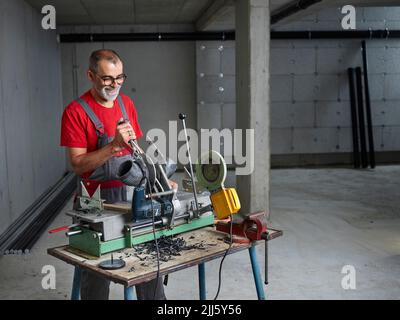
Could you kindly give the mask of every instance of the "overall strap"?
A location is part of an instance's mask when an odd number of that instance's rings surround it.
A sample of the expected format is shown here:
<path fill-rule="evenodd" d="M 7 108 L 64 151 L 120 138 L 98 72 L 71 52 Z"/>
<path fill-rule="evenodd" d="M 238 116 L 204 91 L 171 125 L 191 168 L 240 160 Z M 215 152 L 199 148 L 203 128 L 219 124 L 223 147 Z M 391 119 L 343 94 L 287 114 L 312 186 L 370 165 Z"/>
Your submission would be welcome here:
<path fill-rule="evenodd" d="M 118 96 L 118 101 L 120 108 L 121 111 L 123 115 L 123 117 L 125 121 L 129 121 L 129 118 L 126 111 L 125 105 L 124 105 L 122 97 L 119 94 Z"/>
<path fill-rule="evenodd" d="M 84 110 L 94 125 L 95 126 L 97 135 L 100 136 L 104 134 L 104 128 L 103 124 L 98 118 L 92 109 L 87 103 L 86 101 L 81 98 L 80 98 L 76 100 L 81 106 Z"/>

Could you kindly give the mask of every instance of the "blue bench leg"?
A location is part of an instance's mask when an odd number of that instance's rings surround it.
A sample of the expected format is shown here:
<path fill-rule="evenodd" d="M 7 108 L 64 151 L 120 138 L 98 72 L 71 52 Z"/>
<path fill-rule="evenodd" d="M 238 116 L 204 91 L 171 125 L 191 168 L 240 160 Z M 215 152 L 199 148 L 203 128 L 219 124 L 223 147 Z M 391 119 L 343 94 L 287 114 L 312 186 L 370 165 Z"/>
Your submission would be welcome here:
<path fill-rule="evenodd" d="M 81 280 L 81 270 L 80 268 L 76 266 L 74 269 L 73 283 L 72 288 L 71 296 L 71 300 L 80 300 L 80 296 Z"/>
<path fill-rule="evenodd" d="M 136 297 L 134 293 L 134 287 L 132 286 L 130 287 L 124 287 L 124 299 L 127 300 L 136 300 Z"/>
<path fill-rule="evenodd" d="M 206 289 L 205 270 L 205 265 L 204 263 L 200 263 L 198 266 L 199 282 L 199 288 L 200 300 L 206 300 Z"/>
<path fill-rule="evenodd" d="M 261 276 L 259 266 L 256 255 L 256 248 L 255 244 L 252 244 L 252 245 L 249 249 L 250 258 L 251 262 L 254 279 L 257 292 L 258 299 L 261 300 L 265 300 L 265 295 L 263 286 L 263 282 Z"/>

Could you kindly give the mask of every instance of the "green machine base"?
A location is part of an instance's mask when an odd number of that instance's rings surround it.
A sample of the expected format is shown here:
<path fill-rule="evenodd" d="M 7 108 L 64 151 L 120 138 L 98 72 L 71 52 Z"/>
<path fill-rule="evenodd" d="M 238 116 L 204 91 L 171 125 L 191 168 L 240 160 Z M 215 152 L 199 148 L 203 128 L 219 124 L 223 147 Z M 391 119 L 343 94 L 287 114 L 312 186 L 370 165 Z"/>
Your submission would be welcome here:
<path fill-rule="evenodd" d="M 101 241 L 97 232 L 83 227 L 78 227 L 82 232 L 69 238 L 69 245 L 72 247 L 94 256 L 99 257 L 104 254 L 126 248 L 130 248 L 135 245 L 154 240 L 154 235 L 152 231 L 148 233 L 139 235 L 132 235 L 128 230 L 124 237 L 119 238 L 107 241 Z M 155 234 L 157 239 L 163 236 L 170 236 L 213 225 L 214 223 L 214 215 L 209 215 L 207 216 L 203 216 L 197 219 L 194 219 L 187 223 L 175 226 L 171 229 L 168 228 L 156 229 Z"/>

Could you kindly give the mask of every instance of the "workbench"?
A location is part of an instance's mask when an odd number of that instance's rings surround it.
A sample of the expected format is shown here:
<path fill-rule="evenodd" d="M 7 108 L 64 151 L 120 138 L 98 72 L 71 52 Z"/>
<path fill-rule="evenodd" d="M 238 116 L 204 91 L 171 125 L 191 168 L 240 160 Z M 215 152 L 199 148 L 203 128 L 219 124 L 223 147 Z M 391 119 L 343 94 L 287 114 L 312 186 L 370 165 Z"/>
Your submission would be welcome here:
<path fill-rule="evenodd" d="M 98 267 L 99 263 L 102 261 L 111 259 L 111 253 L 103 255 L 100 258 L 88 255 L 67 245 L 48 249 L 48 254 L 57 258 L 75 267 L 71 299 L 76 300 L 80 299 L 80 281 L 82 269 L 88 269 L 109 280 L 124 286 L 124 296 L 125 300 L 131 300 L 135 299 L 133 287 L 138 284 L 151 280 L 157 277 L 157 260 L 151 259 L 141 255 L 136 252 L 135 248 L 127 248 L 119 251 L 113 252 L 113 259 L 122 258 L 126 263 L 125 267 L 117 270 L 105 270 Z M 225 253 L 229 246 L 225 238 L 227 234 L 216 231 L 214 227 L 207 227 L 190 232 L 178 235 L 186 241 L 187 245 L 200 244 L 200 248 L 181 251 L 179 256 L 174 256 L 166 262 L 160 260 L 160 277 L 183 269 L 198 265 L 200 299 L 205 301 L 206 297 L 205 266 L 205 262 L 222 257 Z M 255 242 L 248 244 L 241 244 L 233 243 L 228 255 L 244 250 L 248 248 L 258 299 L 265 300 L 264 287 L 256 255 Z M 265 243 L 266 247 L 269 241 L 282 235 L 282 231 L 270 229 L 268 229 L 268 238 Z"/>

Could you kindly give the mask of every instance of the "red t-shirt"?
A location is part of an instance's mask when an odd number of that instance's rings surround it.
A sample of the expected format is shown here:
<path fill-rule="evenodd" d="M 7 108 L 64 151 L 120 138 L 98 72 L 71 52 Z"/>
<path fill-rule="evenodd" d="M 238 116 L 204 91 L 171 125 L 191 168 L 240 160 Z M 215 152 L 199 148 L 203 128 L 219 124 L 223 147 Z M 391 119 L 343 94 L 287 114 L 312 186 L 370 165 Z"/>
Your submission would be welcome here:
<path fill-rule="evenodd" d="M 98 138 L 96 132 L 95 126 L 79 103 L 74 100 L 65 109 L 62 116 L 61 131 L 61 146 L 83 148 L 87 148 L 87 152 L 94 152 L 97 148 L 97 142 Z M 112 108 L 106 108 L 95 101 L 89 90 L 80 97 L 86 101 L 103 125 L 105 134 L 110 137 L 114 137 L 116 128 L 118 122 L 123 116 L 119 106 L 118 99 L 114 100 L 114 104 Z M 123 100 L 128 117 L 138 140 L 143 134 L 138 123 L 136 110 L 131 98 L 121 93 L 120 94 Z M 106 184 L 102 183 L 102 187 L 116 187 L 124 185 L 121 181 L 113 181 Z M 98 183 L 91 182 L 86 186 L 90 194 L 97 188 Z M 122 156 L 131 153 L 130 148 L 126 148 L 114 156 Z M 92 172 L 88 172 L 82 175 L 82 178 L 88 178 Z"/>

